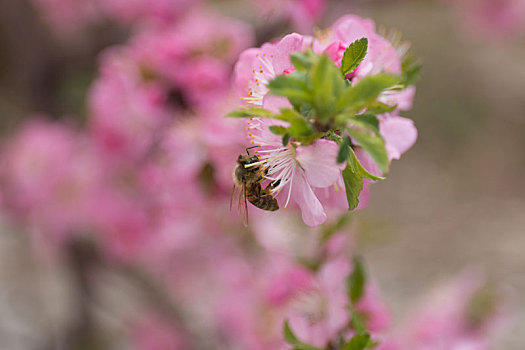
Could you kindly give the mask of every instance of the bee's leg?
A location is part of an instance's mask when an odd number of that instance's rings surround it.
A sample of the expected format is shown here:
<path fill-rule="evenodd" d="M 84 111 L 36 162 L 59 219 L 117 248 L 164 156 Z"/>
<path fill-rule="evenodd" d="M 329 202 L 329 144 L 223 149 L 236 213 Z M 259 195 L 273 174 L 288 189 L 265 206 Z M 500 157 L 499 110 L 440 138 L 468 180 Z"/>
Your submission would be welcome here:
<path fill-rule="evenodd" d="M 281 180 L 277 180 L 275 181 L 270 183 L 266 186 L 265 190 L 271 189 L 277 187 L 280 183 Z"/>
<path fill-rule="evenodd" d="M 247 154 L 250 155 L 248 150 L 251 149 L 258 147 L 260 146 L 250 146 L 252 147 L 247 147 L 246 150 Z"/>

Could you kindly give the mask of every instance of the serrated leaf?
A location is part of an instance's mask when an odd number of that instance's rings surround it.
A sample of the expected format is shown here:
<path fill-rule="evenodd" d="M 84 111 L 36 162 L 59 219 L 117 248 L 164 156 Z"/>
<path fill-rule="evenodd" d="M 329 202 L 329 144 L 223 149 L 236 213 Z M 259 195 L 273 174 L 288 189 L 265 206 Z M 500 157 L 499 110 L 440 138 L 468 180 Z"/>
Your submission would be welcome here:
<path fill-rule="evenodd" d="M 354 141 L 356 141 L 370 156 L 375 162 L 383 173 L 383 174 L 388 173 L 389 161 L 385 146 L 385 143 L 382 137 L 376 134 L 373 134 L 369 132 L 359 130 L 352 128 L 347 128 L 348 132 Z"/>
<path fill-rule="evenodd" d="M 345 186 L 345 190 L 348 204 L 350 211 L 356 208 L 359 203 L 359 195 L 363 187 L 363 181 L 361 176 L 356 172 L 352 170 L 352 169 L 349 163 L 346 167 L 342 172 L 342 174 Z"/>
<path fill-rule="evenodd" d="M 354 268 L 352 274 L 348 277 L 347 282 L 347 289 L 349 294 L 350 300 L 354 303 L 358 301 L 362 296 L 364 292 L 364 288 L 366 279 L 364 268 L 360 258 L 354 257 L 353 264 L 354 262 Z"/>
<path fill-rule="evenodd" d="M 354 336 L 353 336 L 349 342 L 343 346 L 343 350 L 362 350 L 366 349 L 369 343 L 370 339 L 370 335 L 368 334 L 359 334 Z"/>
<path fill-rule="evenodd" d="M 283 332 L 284 334 L 284 338 L 288 343 L 292 345 L 294 350 L 323 350 L 323 349 L 312 346 L 308 344 L 302 342 L 296 337 L 291 328 L 289 325 L 288 321 L 285 321 L 284 326 Z"/>
<path fill-rule="evenodd" d="M 322 55 L 316 63 L 312 67 L 310 71 L 311 79 L 311 83 L 313 91 L 314 102 L 313 104 L 317 112 L 317 117 L 321 122 L 330 120 L 335 114 L 335 103 L 344 89 L 344 80 L 341 76 L 337 67 L 326 55 Z"/>
<path fill-rule="evenodd" d="M 350 148 L 350 156 L 348 162 L 351 166 L 353 170 L 363 178 L 365 178 L 376 181 L 383 180 L 386 178 L 374 175 L 370 173 L 363 167 L 352 148 Z"/>
<path fill-rule="evenodd" d="M 271 125 L 270 127 L 269 125 L 269 130 L 273 133 L 277 135 L 284 135 L 288 132 L 288 128 L 284 127 L 285 126 L 275 125 Z"/>
<path fill-rule="evenodd" d="M 340 69 L 343 76 L 345 76 L 350 73 L 354 71 L 365 57 L 367 53 L 368 45 L 368 38 L 363 38 L 353 42 L 345 51 L 343 56 L 341 65 Z"/>
<path fill-rule="evenodd" d="M 399 76 L 384 74 L 376 74 L 378 75 L 367 76 L 352 86 L 345 88 L 337 103 L 337 109 L 341 110 L 345 109 L 356 112 L 375 102 L 380 94 L 380 93 L 389 88 L 396 85 L 401 79 Z"/>
<path fill-rule="evenodd" d="M 350 146 L 351 142 L 347 135 L 345 136 L 341 145 L 337 156 L 337 163 L 341 164 L 347 160 L 350 154 Z"/>

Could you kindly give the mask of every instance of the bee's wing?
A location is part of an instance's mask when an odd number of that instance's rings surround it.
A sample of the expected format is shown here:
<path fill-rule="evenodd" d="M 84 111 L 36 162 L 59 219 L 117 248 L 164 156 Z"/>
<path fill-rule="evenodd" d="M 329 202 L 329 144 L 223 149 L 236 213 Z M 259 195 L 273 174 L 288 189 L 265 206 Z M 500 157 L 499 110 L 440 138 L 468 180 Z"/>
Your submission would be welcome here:
<path fill-rule="evenodd" d="M 248 226 L 248 216 L 247 201 L 247 197 L 246 193 L 247 191 L 246 184 L 244 181 L 240 190 L 238 205 L 238 213 L 244 225 L 244 226 Z"/>
<path fill-rule="evenodd" d="M 233 199 L 235 196 L 236 191 L 237 193 L 238 185 L 237 187 L 235 183 L 233 185 L 230 201 L 230 211 L 232 210 L 233 204 Z"/>
<path fill-rule="evenodd" d="M 238 214 L 242 221 L 245 226 L 249 225 L 248 224 L 248 214 L 247 207 L 246 184 L 244 181 L 241 186 L 234 184 L 232 190 L 230 201 L 230 209 L 232 211 L 234 198 L 237 197 L 237 204 Z"/>

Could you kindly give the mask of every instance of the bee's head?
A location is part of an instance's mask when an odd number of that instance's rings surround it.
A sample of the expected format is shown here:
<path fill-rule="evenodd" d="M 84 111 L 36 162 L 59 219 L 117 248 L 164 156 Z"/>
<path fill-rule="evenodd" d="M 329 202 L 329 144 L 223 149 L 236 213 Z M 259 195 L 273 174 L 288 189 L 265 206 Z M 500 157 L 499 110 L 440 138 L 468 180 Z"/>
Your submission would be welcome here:
<path fill-rule="evenodd" d="M 238 156 L 237 162 L 242 165 L 246 165 L 254 163 L 259 161 L 259 160 L 258 156 L 254 155 L 246 155 L 242 154 Z"/>

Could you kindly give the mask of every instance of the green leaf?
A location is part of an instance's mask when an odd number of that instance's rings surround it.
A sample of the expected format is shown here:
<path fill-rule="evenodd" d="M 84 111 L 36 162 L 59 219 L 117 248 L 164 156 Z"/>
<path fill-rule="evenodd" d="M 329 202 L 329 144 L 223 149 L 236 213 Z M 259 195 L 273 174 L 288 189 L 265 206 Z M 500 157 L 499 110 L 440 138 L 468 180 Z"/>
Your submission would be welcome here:
<path fill-rule="evenodd" d="M 350 213 L 343 213 L 335 222 L 330 224 L 326 224 L 323 226 L 322 237 L 322 242 L 326 242 L 331 236 L 337 232 L 338 232 L 348 225 L 352 217 Z"/>
<path fill-rule="evenodd" d="M 375 114 L 371 113 L 363 113 L 365 114 L 355 115 L 354 118 L 348 120 L 348 123 L 370 130 L 372 130 L 377 136 L 379 133 L 379 121 Z"/>
<path fill-rule="evenodd" d="M 304 76 L 299 73 L 301 72 L 296 72 L 286 75 L 280 75 L 276 77 L 268 83 L 268 87 L 270 94 L 288 98 L 293 104 L 308 103 L 312 103 L 313 99 L 310 89 L 305 80 Z"/>
<path fill-rule="evenodd" d="M 288 132 L 288 128 L 284 127 L 285 126 L 275 125 L 271 125 L 270 127 L 269 125 L 269 130 L 273 133 L 277 135 L 284 135 Z"/>
<path fill-rule="evenodd" d="M 356 112 L 374 103 L 377 99 L 380 93 L 386 89 L 396 85 L 401 79 L 399 76 L 391 75 L 384 73 L 365 77 L 354 85 L 346 88 L 338 100 L 337 107 L 338 110 L 347 109 Z"/>
<path fill-rule="evenodd" d="M 405 86 L 414 85 L 419 78 L 420 73 L 422 66 L 422 62 L 416 61 L 412 54 L 407 54 L 404 59 L 402 63 L 402 68 L 403 82 Z"/>
<path fill-rule="evenodd" d="M 294 139 L 303 136 L 308 136 L 312 135 L 315 131 L 312 125 L 306 120 L 304 116 L 300 114 L 295 110 L 283 108 L 280 114 L 274 118 L 285 121 L 290 123 L 290 128 L 289 126 L 288 131 Z"/>
<path fill-rule="evenodd" d="M 358 301 L 362 297 L 366 280 L 364 268 L 361 259 L 357 257 L 354 257 L 354 269 L 352 273 L 347 280 L 347 289 L 349 294 L 350 300 L 354 303 Z"/>
<path fill-rule="evenodd" d="M 296 70 L 300 71 L 304 71 L 310 69 L 314 61 L 317 57 L 313 53 L 312 51 L 303 52 L 299 51 L 292 53 L 290 57 L 292 63 L 296 69 Z"/>
<path fill-rule="evenodd" d="M 337 157 L 337 163 L 341 164 L 347 160 L 350 154 L 350 146 L 351 142 L 348 136 L 345 136 L 339 150 Z"/>
<path fill-rule="evenodd" d="M 358 334 L 364 334 L 367 332 L 364 319 L 362 317 L 355 309 L 351 308 L 350 307 L 351 319 L 351 326 L 355 331 Z"/>
<path fill-rule="evenodd" d="M 343 346 L 343 350 L 362 350 L 366 349 L 370 341 L 370 335 L 368 334 L 360 334 L 353 336 L 350 341 Z"/>
<path fill-rule="evenodd" d="M 397 109 L 397 105 L 391 106 L 387 104 L 377 101 L 370 104 L 369 104 L 366 111 L 375 114 L 379 114 L 390 113 L 396 110 Z"/>
<path fill-rule="evenodd" d="M 246 118 L 256 117 L 267 118 L 276 118 L 277 114 L 274 113 L 265 109 L 257 108 L 245 108 L 247 109 L 236 110 L 231 112 L 226 115 L 227 117 Z"/>
<path fill-rule="evenodd" d="M 302 342 L 296 337 L 291 328 L 289 325 L 288 321 L 286 321 L 285 320 L 283 334 L 284 332 L 284 338 L 288 343 L 292 345 L 294 350 L 323 350 L 323 349 L 312 346 L 308 344 Z"/>
<path fill-rule="evenodd" d="M 345 76 L 350 73 L 354 71 L 365 57 L 367 53 L 368 45 L 368 38 L 363 38 L 353 42 L 345 51 L 343 56 L 341 65 L 340 69 L 343 76 Z"/>
<path fill-rule="evenodd" d="M 296 136 L 293 138 L 302 144 L 300 145 L 306 146 L 311 144 L 315 141 L 321 138 L 326 134 L 323 133 L 316 133 L 306 136 Z"/>
<path fill-rule="evenodd" d="M 291 135 L 289 133 L 285 133 L 287 134 L 283 135 L 282 142 L 282 143 L 285 148 L 288 144 L 290 140 Z"/>
<path fill-rule="evenodd" d="M 352 170 L 351 166 L 348 162 L 346 168 L 342 172 L 342 174 L 345 186 L 345 190 L 347 198 L 349 209 L 350 211 L 356 208 L 359 203 L 358 197 L 363 187 L 363 181 L 361 176 L 356 172 Z"/>
<path fill-rule="evenodd" d="M 324 124 L 332 118 L 335 114 L 335 104 L 343 90 L 344 86 L 344 80 L 335 64 L 326 55 L 322 55 L 318 61 L 313 65 L 310 71 L 311 83 L 313 90 L 314 106 L 317 112 L 317 118 Z"/>
<path fill-rule="evenodd" d="M 350 157 L 348 162 L 354 171 L 362 177 L 365 178 L 376 181 L 383 180 L 386 178 L 374 175 L 368 172 L 362 165 L 356 155 L 353 149 L 350 146 Z"/>
<path fill-rule="evenodd" d="M 358 130 L 353 128 L 348 128 L 347 130 L 351 136 L 370 156 L 375 162 L 383 173 L 383 174 L 388 173 L 389 161 L 385 146 L 385 142 L 381 136 L 365 131 Z"/>

